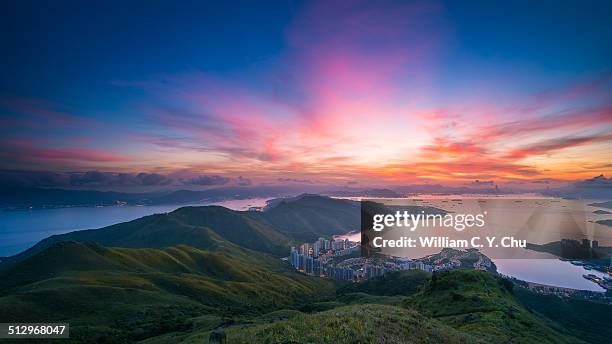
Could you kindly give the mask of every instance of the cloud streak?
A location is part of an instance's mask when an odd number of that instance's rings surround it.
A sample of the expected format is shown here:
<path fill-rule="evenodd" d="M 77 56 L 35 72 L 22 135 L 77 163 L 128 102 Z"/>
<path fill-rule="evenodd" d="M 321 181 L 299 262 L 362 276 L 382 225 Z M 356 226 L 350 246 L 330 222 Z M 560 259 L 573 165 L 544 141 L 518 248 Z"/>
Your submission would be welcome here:
<path fill-rule="evenodd" d="M 433 180 L 464 185 L 474 181 L 575 180 L 612 171 L 606 157 L 612 149 L 609 133 L 612 129 L 612 78 L 608 72 L 563 82 L 548 82 L 559 87 L 536 87 L 535 79 L 517 86 L 512 78 L 483 72 L 461 80 L 460 86 L 449 86 L 445 75 L 455 75 L 456 71 L 444 69 L 440 62 L 452 56 L 457 34 L 448 26 L 445 6 L 435 2 L 420 2 L 385 4 L 370 2 L 326 2 L 310 2 L 293 17 L 282 36 L 284 40 L 276 55 L 265 61 L 222 72 L 208 69 L 154 75 L 133 80 L 114 80 L 113 91 L 139 95 L 123 102 L 118 110 L 123 126 L 95 127 L 95 121 L 76 116 L 67 107 L 33 98 L 0 97 L 5 136 L 0 143 L 0 156 L 13 167 L 52 166 L 65 171 L 107 170 L 128 172 L 130 183 L 162 185 L 168 180 L 156 176 L 157 172 L 181 185 L 210 186 L 230 184 L 245 185 L 260 183 L 402 183 Z M 473 85 L 514 85 L 483 95 Z M 88 177 L 117 179 L 117 175 L 92 174 Z M 150 172 L 138 180 L 139 171 Z"/>

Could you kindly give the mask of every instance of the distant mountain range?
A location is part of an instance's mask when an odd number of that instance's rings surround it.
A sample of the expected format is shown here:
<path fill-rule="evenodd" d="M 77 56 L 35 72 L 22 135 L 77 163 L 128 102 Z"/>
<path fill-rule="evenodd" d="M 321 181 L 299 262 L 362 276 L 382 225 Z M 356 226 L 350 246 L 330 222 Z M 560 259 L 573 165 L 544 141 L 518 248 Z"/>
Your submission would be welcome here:
<path fill-rule="evenodd" d="M 368 197 L 391 198 L 397 198 L 402 197 L 402 195 L 392 190 L 388 189 L 366 189 L 362 190 L 347 190 L 329 191 L 321 192 L 321 194 L 330 196 L 339 197 Z"/>
<path fill-rule="evenodd" d="M 398 198 L 419 194 L 439 194 L 472 195 L 477 194 L 486 195 L 522 193 L 526 190 L 501 189 L 491 182 L 480 182 L 476 187 L 464 186 L 446 186 L 438 184 L 418 184 L 380 188 L 344 188 L 332 191 L 323 191 L 322 186 L 309 186 L 315 191 L 307 191 L 303 188 L 292 186 L 276 186 L 220 187 L 203 190 L 171 190 L 139 193 L 49 188 L 0 186 L 0 208 L 17 210 L 46 208 L 108 206 L 115 205 L 147 205 L 188 204 L 209 203 L 232 199 L 290 197 L 306 192 L 316 192 L 322 195 L 337 197 Z M 531 191 L 548 196 L 571 198 L 602 199 L 607 200 L 612 198 L 612 190 L 610 186 L 609 179 L 605 179 L 606 184 L 601 185 L 602 176 L 566 187 L 539 189 Z"/>
<path fill-rule="evenodd" d="M 135 205 L 195 204 L 215 202 L 230 199 L 242 199 L 264 197 L 282 197 L 295 194 L 294 190 L 281 187 L 230 187 L 216 188 L 199 191 L 191 190 L 162 191 L 139 193 L 118 192 L 110 191 L 76 190 L 49 188 L 4 187 L 0 187 L 0 208 L 17 210 L 35 208 L 84 207 L 121 205 L 119 204 Z"/>
<path fill-rule="evenodd" d="M 2 187 L 0 191 L 0 208 L 17 209 L 71 207 L 109 206 L 118 204 L 139 205 L 191 204 L 213 202 L 231 199 L 240 199 L 270 197 L 288 197 L 296 194 L 296 190 L 279 187 L 232 187 L 214 188 L 200 191 L 190 190 L 163 191 L 140 193 L 132 193 L 107 191 L 75 190 L 44 188 Z M 340 197 L 382 197 L 391 198 L 402 197 L 402 195 L 388 189 L 366 189 L 361 190 L 322 192 L 321 195 Z"/>

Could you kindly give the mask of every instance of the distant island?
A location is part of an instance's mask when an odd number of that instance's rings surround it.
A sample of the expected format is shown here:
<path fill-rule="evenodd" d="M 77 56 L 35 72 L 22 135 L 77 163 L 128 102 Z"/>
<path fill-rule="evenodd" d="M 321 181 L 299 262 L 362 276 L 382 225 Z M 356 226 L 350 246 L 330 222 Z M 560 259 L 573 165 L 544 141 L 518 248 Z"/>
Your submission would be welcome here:
<path fill-rule="evenodd" d="M 389 189 L 365 189 L 363 190 L 345 190 L 329 191 L 323 192 L 320 194 L 336 197 L 366 197 L 389 198 L 399 198 L 403 196 L 401 194 Z"/>
<path fill-rule="evenodd" d="M 612 209 L 612 201 L 608 201 L 604 202 L 595 203 L 587 204 L 590 206 L 604 208 Z"/>
<path fill-rule="evenodd" d="M 289 189 L 278 187 L 225 187 L 202 190 L 169 190 L 150 192 L 141 192 L 137 193 L 108 191 L 44 188 L 10 187 L 2 187 L 0 191 L 0 209 L 9 210 L 51 209 L 56 208 L 85 207 L 116 206 L 137 205 L 135 206 L 197 204 L 218 202 L 230 199 L 241 199 L 271 197 L 283 197 L 294 193 Z"/>
<path fill-rule="evenodd" d="M 607 226 L 612 227 L 612 219 L 607 219 L 605 220 L 601 220 L 595 222 L 598 224 L 599 224 Z"/>
<path fill-rule="evenodd" d="M 592 214 L 605 215 L 612 214 L 612 212 L 607 211 L 603 210 L 597 210 L 592 212 L 594 213 Z"/>

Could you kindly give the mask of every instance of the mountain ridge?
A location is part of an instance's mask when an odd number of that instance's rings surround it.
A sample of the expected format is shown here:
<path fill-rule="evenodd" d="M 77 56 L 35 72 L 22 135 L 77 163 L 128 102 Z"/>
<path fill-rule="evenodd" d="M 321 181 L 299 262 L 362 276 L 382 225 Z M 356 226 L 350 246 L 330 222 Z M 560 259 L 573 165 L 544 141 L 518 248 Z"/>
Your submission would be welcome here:
<path fill-rule="evenodd" d="M 283 201 L 276 206 L 262 212 L 250 211 L 238 211 L 215 205 L 207 206 L 186 206 L 164 214 L 154 214 L 130 221 L 96 229 L 82 230 L 51 236 L 42 240 L 29 249 L 10 257 L 4 257 L 0 263 L 0 269 L 10 266 L 32 255 L 40 252 L 54 243 L 65 241 L 96 242 L 105 246 L 135 248 L 156 248 L 185 244 L 198 248 L 207 249 L 226 242 L 249 249 L 263 252 L 277 256 L 282 256 L 287 254 L 291 242 L 343 233 L 359 225 L 359 207 L 357 202 L 336 199 L 314 195 L 304 195 L 287 202 Z M 324 231 L 316 230 L 325 227 Z"/>
<path fill-rule="evenodd" d="M 208 315 L 220 323 L 226 317 L 263 314 L 281 307 L 293 307 L 310 300 L 333 295 L 333 282 L 298 274 L 291 271 L 277 259 L 255 252 L 234 255 L 234 250 L 217 252 L 199 249 L 184 245 L 161 248 L 120 248 L 104 247 L 94 243 L 65 241 L 56 243 L 6 270 L 0 271 L 0 322 L 19 322 L 70 321 L 72 340 L 78 342 L 104 342 L 123 343 L 144 339 L 167 332 L 188 330 L 187 320 L 197 316 Z"/>

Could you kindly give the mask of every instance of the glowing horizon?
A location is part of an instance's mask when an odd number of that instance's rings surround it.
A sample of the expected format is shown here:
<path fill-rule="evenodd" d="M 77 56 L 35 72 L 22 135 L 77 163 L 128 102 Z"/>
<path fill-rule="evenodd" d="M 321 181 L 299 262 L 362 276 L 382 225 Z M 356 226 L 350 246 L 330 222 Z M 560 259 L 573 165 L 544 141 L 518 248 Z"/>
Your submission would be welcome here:
<path fill-rule="evenodd" d="M 380 185 L 408 183 L 438 183 L 458 185 L 478 180 L 499 183 L 572 182 L 612 173 L 612 82 L 610 44 L 597 40 L 611 31 L 597 35 L 581 26 L 572 28 L 581 34 L 567 38 L 570 49 L 588 49 L 583 56 L 559 55 L 566 47 L 552 43 L 538 47 L 528 28 L 515 31 L 517 41 L 497 42 L 516 21 L 488 27 L 466 26 L 466 15 L 449 3 L 427 2 L 376 4 L 329 4 L 305 3 L 275 17 L 274 28 L 240 27 L 234 31 L 251 30 L 274 43 L 214 41 L 194 54 L 203 58 L 202 64 L 179 62 L 191 47 L 197 47 L 202 36 L 177 34 L 167 40 L 189 38 L 193 41 L 173 51 L 157 51 L 157 62 L 172 56 L 172 60 L 135 73 L 96 59 L 101 69 L 111 71 L 106 75 L 95 75 L 95 89 L 77 89 L 88 83 L 66 75 L 61 92 L 52 90 L 55 84 L 49 80 L 44 91 L 18 92 L 3 87 L 0 99 L 2 134 L 0 146 L 1 169 L 31 171 L 109 171 L 121 173 L 155 173 L 167 176 L 214 176 L 220 178 L 242 178 L 255 183 L 302 183 Z M 221 50 L 248 52 L 244 62 L 231 54 L 232 61 L 212 62 L 205 60 L 216 53 L 209 45 Z M 540 34 L 546 38 L 564 36 L 563 28 L 540 27 Z M 553 21 L 541 7 L 532 14 L 534 23 Z M 503 14 L 486 7 L 481 14 L 490 19 Z M 485 28 L 496 31 L 499 37 L 488 37 Z M 209 35 L 218 35 L 217 28 L 207 28 Z M 579 41 L 590 34 L 588 42 Z"/>

